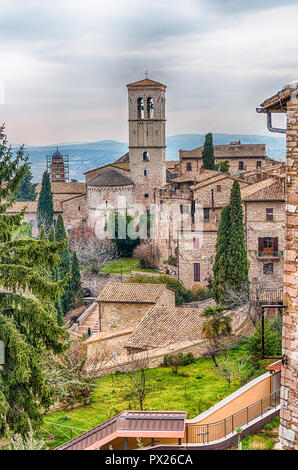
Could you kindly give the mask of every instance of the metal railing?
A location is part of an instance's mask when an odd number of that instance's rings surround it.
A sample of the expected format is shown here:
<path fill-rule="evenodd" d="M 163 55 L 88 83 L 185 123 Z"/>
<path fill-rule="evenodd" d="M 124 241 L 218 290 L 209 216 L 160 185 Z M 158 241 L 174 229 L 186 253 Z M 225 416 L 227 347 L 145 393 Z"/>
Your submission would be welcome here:
<path fill-rule="evenodd" d="M 45 432 L 48 439 L 52 439 L 54 440 L 59 437 L 67 438 L 67 440 L 70 440 L 87 431 L 84 429 L 76 428 L 76 427 L 59 424 L 50 422 L 44 422 L 44 427 L 40 427 L 41 431 Z"/>
<path fill-rule="evenodd" d="M 280 401 L 280 389 L 273 392 L 236 413 L 218 422 L 205 424 L 194 424 L 186 423 L 186 443 L 207 443 L 220 439 L 225 438 L 230 434 L 237 431 L 235 430 L 242 426 L 247 425 L 258 417 L 262 418 L 263 414 L 272 409 L 278 408 Z"/>

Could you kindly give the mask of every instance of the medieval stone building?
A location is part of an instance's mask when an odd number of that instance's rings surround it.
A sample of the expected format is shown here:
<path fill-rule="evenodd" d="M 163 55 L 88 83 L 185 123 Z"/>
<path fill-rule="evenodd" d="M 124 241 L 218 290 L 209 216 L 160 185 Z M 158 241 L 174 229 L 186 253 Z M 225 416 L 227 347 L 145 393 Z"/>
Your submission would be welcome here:
<path fill-rule="evenodd" d="M 285 307 L 283 319 L 283 328 L 282 332 L 283 340 L 283 352 L 281 386 L 281 413 L 280 437 L 282 448 L 287 449 L 298 449 L 298 106 L 297 102 L 298 90 L 298 82 L 286 86 L 273 96 L 265 100 L 258 111 L 267 113 L 268 130 L 279 132 L 283 130 L 272 127 L 271 117 L 273 113 L 286 113 L 287 119 L 287 126 L 286 130 L 287 144 L 285 207 L 285 237 L 284 276 L 283 280 L 284 290 L 284 301 Z"/>

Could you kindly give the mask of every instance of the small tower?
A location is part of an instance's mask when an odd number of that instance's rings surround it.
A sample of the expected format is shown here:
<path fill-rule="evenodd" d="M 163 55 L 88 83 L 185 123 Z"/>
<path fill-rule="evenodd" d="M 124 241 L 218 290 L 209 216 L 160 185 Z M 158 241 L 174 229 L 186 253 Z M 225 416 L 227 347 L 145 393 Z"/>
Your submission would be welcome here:
<path fill-rule="evenodd" d="M 69 155 L 63 155 L 59 152 L 57 148 L 56 152 L 51 156 L 47 155 L 46 160 L 47 158 L 47 170 L 50 176 L 51 182 L 69 182 Z"/>
<path fill-rule="evenodd" d="M 166 86 L 158 82 L 152 80 L 147 78 L 127 85 L 128 91 L 129 117 L 129 152 L 130 174 L 134 182 L 145 187 L 160 188 L 166 184 L 166 168 L 165 164 L 166 150 L 165 123 L 166 125 L 165 112 L 165 96 Z"/>

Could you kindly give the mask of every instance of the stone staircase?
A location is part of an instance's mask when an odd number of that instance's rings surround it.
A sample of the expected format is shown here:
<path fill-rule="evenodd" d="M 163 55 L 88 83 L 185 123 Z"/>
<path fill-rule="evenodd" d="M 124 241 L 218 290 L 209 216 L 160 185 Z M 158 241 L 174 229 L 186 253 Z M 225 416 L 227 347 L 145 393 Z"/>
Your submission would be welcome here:
<path fill-rule="evenodd" d="M 98 306 L 97 302 L 93 302 L 81 315 L 73 325 L 69 329 L 69 335 L 73 334 L 77 336 L 81 337 L 88 333 L 88 328 L 92 329 L 91 330 L 92 334 L 99 333 L 99 323 Z"/>

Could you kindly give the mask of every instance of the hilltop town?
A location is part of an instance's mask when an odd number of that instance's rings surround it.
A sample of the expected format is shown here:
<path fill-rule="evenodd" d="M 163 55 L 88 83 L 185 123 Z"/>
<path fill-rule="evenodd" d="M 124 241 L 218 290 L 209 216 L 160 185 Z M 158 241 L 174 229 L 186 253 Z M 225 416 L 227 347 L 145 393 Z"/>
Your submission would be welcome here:
<path fill-rule="evenodd" d="M 112 163 L 86 171 L 85 182 L 69 181 L 69 157 L 58 150 L 45 157 L 46 169 L 42 181 L 34 185 L 26 159 L 18 174 L 13 163 L 10 167 L 12 186 L 5 186 L 1 212 L 4 216 L 2 243 L 7 245 L 5 255 L 11 264 L 20 266 L 19 270 L 11 270 L 1 285 L 1 295 L 15 298 L 9 307 L 13 313 L 17 327 L 16 332 L 3 320 L 3 341 L 26 332 L 17 305 L 22 305 L 25 312 L 35 311 L 31 332 L 33 339 L 40 330 L 44 332 L 44 345 L 34 366 L 35 374 L 44 374 L 52 388 L 59 374 L 59 385 L 54 386 L 52 400 L 46 400 L 40 388 L 40 402 L 47 411 L 45 416 L 34 402 L 22 410 L 38 431 L 37 447 L 47 445 L 59 450 L 163 449 L 189 448 L 225 449 L 240 446 L 240 436 L 251 436 L 270 422 L 276 431 L 270 442 L 277 448 L 295 448 L 296 394 L 295 318 L 297 303 L 296 213 L 297 209 L 296 105 L 289 100 L 294 87 L 285 87 L 280 94 L 265 101 L 259 111 L 268 114 L 289 108 L 287 159 L 285 163 L 267 157 L 266 146 L 232 141 L 229 145 L 213 144 L 212 133 L 207 134 L 203 147 L 179 150 L 179 160 L 166 161 L 166 85 L 147 77 L 128 84 L 129 151 Z M 29 427 L 20 421 L 9 396 L 4 395 L 8 429 L 19 433 L 20 446 L 25 445 Z M 28 398 L 33 384 L 29 385 L 21 363 L 16 358 L 21 344 L 7 346 L 8 362 L 2 359 L 2 369 L 6 375 L 13 362 Z M 13 159 L 2 127 L 2 154 Z M 92 412 L 92 400 L 99 403 L 96 416 Z M 37 347 L 30 336 L 26 348 Z M 82 421 L 81 409 L 87 410 L 88 419 Z M 276 428 L 281 413 L 279 444 Z M 281 95 L 284 107 L 278 106 Z M 61 346 L 67 340 L 68 350 Z"/>

